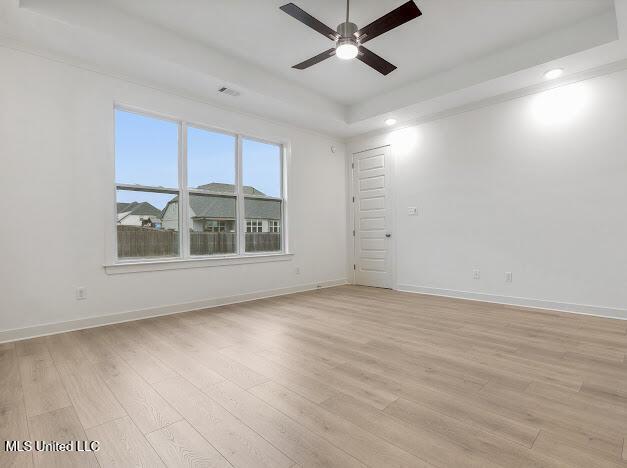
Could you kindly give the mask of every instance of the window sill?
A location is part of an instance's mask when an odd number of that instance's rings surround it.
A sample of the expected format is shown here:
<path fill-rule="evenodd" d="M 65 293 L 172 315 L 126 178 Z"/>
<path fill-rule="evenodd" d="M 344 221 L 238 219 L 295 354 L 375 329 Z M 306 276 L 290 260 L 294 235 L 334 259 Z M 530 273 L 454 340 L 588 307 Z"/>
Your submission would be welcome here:
<path fill-rule="evenodd" d="M 146 260 L 138 261 L 136 260 L 104 265 L 105 272 L 109 275 L 156 271 L 225 266 L 245 264 L 262 263 L 285 261 L 291 260 L 294 254 L 286 253 L 265 253 L 263 254 L 253 254 L 242 256 L 225 256 L 207 257 L 183 259 L 166 259 Z"/>

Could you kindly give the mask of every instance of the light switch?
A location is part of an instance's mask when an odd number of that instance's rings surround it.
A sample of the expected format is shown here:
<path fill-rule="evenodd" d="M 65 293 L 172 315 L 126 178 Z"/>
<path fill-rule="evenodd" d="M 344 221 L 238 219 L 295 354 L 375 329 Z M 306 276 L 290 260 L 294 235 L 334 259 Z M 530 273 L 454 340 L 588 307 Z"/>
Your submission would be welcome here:
<path fill-rule="evenodd" d="M 408 215 L 413 216 L 417 215 L 417 207 L 408 207 Z"/>

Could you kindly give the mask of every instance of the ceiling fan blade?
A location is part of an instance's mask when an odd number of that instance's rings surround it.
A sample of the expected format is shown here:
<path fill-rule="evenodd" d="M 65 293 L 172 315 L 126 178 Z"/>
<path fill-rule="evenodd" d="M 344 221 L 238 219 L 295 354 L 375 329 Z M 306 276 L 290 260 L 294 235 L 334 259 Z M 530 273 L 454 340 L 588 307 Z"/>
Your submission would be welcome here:
<path fill-rule="evenodd" d="M 304 11 L 293 3 L 288 3 L 288 4 L 281 6 L 280 9 L 289 15 L 323 35 L 332 40 L 336 40 L 338 36 L 337 32 Z"/>
<path fill-rule="evenodd" d="M 359 52 L 357 58 L 361 61 L 379 72 L 384 75 L 387 75 L 398 68 L 373 52 L 366 48 L 360 45 Z"/>
<path fill-rule="evenodd" d="M 335 55 L 335 47 L 328 50 L 319 54 L 292 67 L 293 68 L 301 70 L 308 68 L 318 63 L 322 62 L 322 61 Z"/>
<path fill-rule="evenodd" d="M 411 0 L 359 30 L 355 34 L 359 39 L 362 44 L 401 25 L 422 15 L 422 13 L 414 2 L 415 1 Z"/>

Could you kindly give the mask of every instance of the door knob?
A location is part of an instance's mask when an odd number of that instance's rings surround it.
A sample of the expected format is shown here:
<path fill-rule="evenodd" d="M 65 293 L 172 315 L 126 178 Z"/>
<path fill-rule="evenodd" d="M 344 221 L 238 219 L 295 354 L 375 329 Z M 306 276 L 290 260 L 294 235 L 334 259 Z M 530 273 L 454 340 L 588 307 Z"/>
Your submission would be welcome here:
<path fill-rule="evenodd" d="M 391 233 L 386 233 L 385 236 L 386 238 L 390 238 L 391 237 Z"/>

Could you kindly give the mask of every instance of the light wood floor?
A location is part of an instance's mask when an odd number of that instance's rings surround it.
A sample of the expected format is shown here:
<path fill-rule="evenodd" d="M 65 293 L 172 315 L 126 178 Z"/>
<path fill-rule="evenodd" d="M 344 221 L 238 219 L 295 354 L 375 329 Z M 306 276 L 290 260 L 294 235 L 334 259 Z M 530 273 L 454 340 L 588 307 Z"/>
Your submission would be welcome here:
<path fill-rule="evenodd" d="M 290 467 L 294 466 L 381 467 L 627 467 L 627 361 L 627 322 L 347 286 L 0 345 L 0 429 L 2 440 L 99 440 L 102 448 L 98 453 L 49 453 L 17 454 L 0 451 L 0 466 L 147 466 Z"/>

